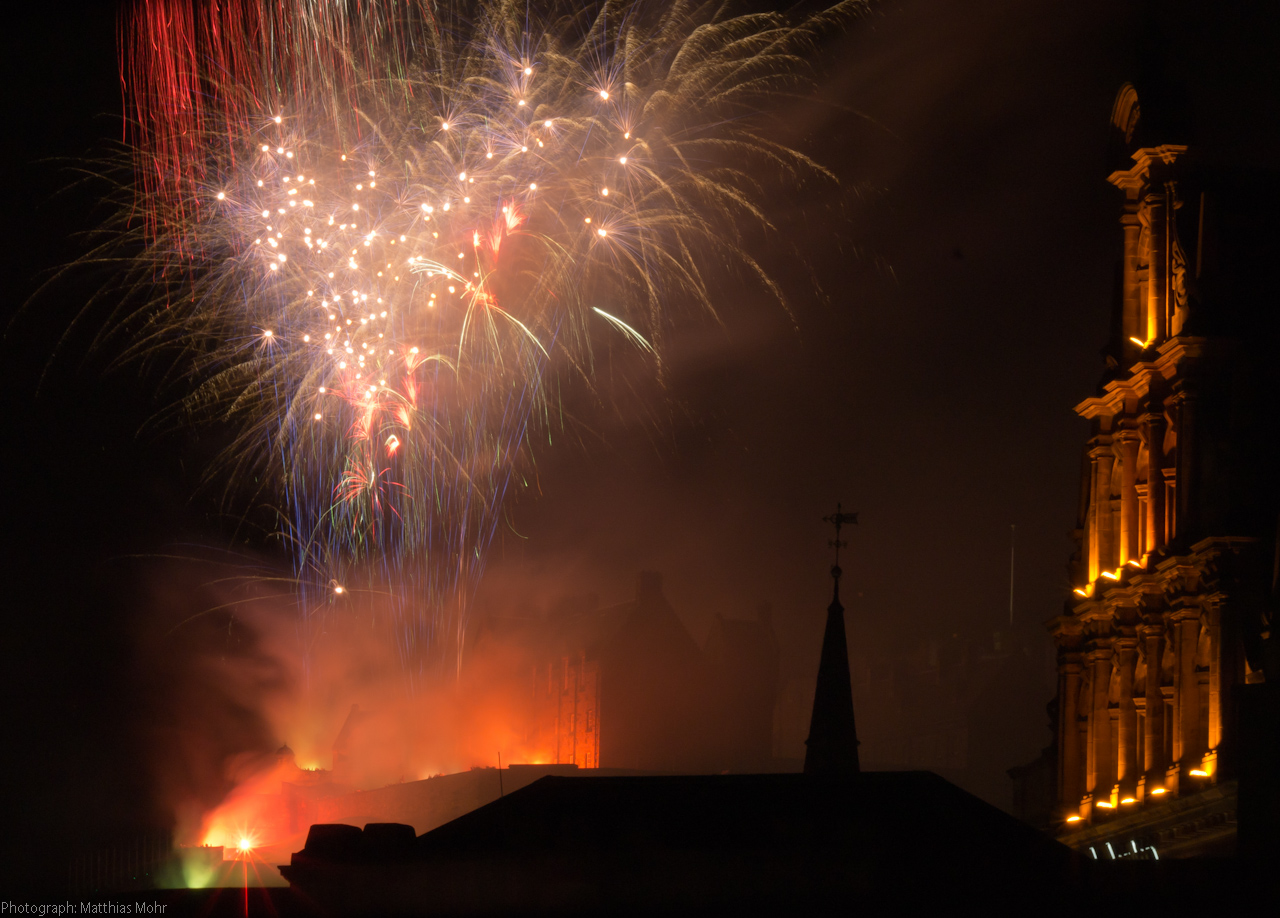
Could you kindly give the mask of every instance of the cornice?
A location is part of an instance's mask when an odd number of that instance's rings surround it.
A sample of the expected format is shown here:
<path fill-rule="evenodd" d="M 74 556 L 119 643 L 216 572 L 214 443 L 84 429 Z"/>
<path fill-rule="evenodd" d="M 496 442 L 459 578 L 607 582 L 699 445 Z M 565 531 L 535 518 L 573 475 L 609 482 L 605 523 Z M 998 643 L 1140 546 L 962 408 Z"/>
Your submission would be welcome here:
<path fill-rule="evenodd" d="M 1130 400 L 1142 401 L 1149 395 L 1153 380 L 1158 377 L 1167 382 L 1176 378 L 1183 363 L 1190 360 L 1199 360 L 1204 356 L 1210 344 L 1209 339 L 1200 337 L 1179 336 L 1167 340 L 1156 347 L 1157 359 L 1139 361 L 1132 365 L 1127 377 L 1112 380 L 1103 387 L 1106 394 L 1085 399 L 1074 408 L 1075 412 L 1086 419 L 1125 413 L 1125 401 Z"/>

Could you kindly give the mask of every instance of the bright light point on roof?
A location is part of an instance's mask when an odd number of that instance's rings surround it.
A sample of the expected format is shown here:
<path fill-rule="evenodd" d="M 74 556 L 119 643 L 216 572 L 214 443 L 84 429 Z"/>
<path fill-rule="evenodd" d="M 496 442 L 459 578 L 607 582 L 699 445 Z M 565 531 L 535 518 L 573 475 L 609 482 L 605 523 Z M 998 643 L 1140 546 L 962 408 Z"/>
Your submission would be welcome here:
<path fill-rule="evenodd" d="M 371 177 L 375 177 L 376 175 L 375 171 L 371 170 L 367 174 Z"/>
<path fill-rule="evenodd" d="M 627 162 L 627 156 L 623 156 L 618 159 L 620 163 L 625 165 Z"/>
<path fill-rule="evenodd" d="M 347 160 L 347 156 L 344 154 L 342 155 L 341 156 L 341 161 L 345 161 L 344 162 Z"/>
<path fill-rule="evenodd" d="M 602 100 L 608 100 L 609 94 L 607 90 L 602 89 L 599 91 L 599 95 Z"/>
<path fill-rule="evenodd" d="M 303 341 L 306 342 L 310 342 L 310 335 L 306 333 L 303 337 Z"/>
<path fill-rule="evenodd" d="M 273 337 L 273 332 L 270 330 L 264 330 L 263 335 L 265 338 L 269 338 Z"/>
<path fill-rule="evenodd" d="M 585 224 L 589 224 L 592 222 L 592 218 L 588 217 L 587 216 L 584 220 Z"/>
<path fill-rule="evenodd" d="M 449 130 L 451 125 L 447 122 L 442 122 L 441 126 L 443 130 Z"/>
<path fill-rule="evenodd" d="M 532 190 L 536 191 L 537 189 L 537 184 L 535 183 L 531 183 L 529 187 L 531 191 Z"/>
<path fill-rule="evenodd" d="M 542 125 L 546 128 L 551 128 L 552 126 L 552 121 L 550 120 L 545 120 Z"/>
<path fill-rule="evenodd" d="M 285 154 L 286 158 L 291 159 L 293 158 L 294 154 L 291 150 Z"/>
<path fill-rule="evenodd" d="M 629 131 L 625 133 L 624 134 L 624 139 L 630 139 L 631 135 Z"/>
<path fill-rule="evenodd" d="M 601 189 L 601 195 L 604 196 L 608 196 L 609 192 L 609 188 L 605 187 Z"/>
<path fill-rule="evenodd" d="M 322 415 L 319 413 L 314 414 L 314 419 L 318 421 L 322 419 Z"/>
<path fill-rule="evenodd" d="M 1077 822 L 1081 820 L 1081 817 L 1077 815 L 1074 815 L 1067 818 L 1066 821 L 1069 823 Z"/>
<path fill-rule="evenodd" d="M 447 204 L 444 204 L 442 209 L 445 211 L 449 211 L 451 206 L 449 203 L 445 203 Z"/>
<path fill-rule="evenodd" d="M 326 392 L 326 387 L 322 386 L 317 390 L 322 394 Z"/>
<path fill-rule="evenodd" d="M 527 76 L 532 75 L 533 71 L 531 67 L 525 67 L 524 70 L 524 74 Z"/>
<path fill-rule="evenodd" d="M 467 177 L 467 175 L 465 171 L 464 172 L 460 172 L 458 176 L 459 180 L 461 180 L 465 181 Z"/>
<path fill-rule="evenodd" d="M 273 120 L 274 120 L 276 124 L 278 124 L 282 123 L 282 116 L 280 115 L 276 115 Z"/>
<path fill-rule="evenodd" d="M 225 196 L 225 192 L 218 192 L 217 196 L 217 200 L 225 200 L 226 194 Z"/>
<path fill-rule="evenodd" d="M 605 228 L 601 228 L 596 231 L 601 238 L 607 236 L 607 231 Z"/>
<path fill-rule="evenodd" d="M 336 584 L 334 586 L 334 593 L 339 595 L 344 594 L 345 590 L 343 586 Z"/>
<path fill-rule="evenodd" d="M 526 104 L 525 100 L 521 99 L 517 102 L 518 107 L 522 107 L 526 105 Z"/>
<path fill-rule="evenodd" d="M 490 151 L 486 153 L 486 159 L 492 159 L 494 154 Z"/>
<path fill-rule="evenodd" d="M 262 152 L 269 152 L 270 150 L 269 146 L 264 144 L 261 148 Z"/>
<path fill-rule="evenodd" d="M 359 204 L 355 202 L 352 206 L 352 210 L 358 211 L 359 209 Z"/>

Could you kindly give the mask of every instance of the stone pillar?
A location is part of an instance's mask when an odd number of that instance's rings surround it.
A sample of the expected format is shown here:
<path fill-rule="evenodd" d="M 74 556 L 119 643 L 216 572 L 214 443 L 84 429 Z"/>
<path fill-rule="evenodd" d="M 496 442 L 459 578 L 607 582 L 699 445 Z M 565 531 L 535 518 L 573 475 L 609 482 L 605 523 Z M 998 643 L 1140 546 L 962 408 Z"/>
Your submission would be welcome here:
<path fill-rule="evenodd" d="M 1097 445 L 1090 452 L 1093 472 L 1090 508 L 1090 551 L 1089 556 L 1090 582 L 1095 581 L 1103 571 L 1114 565 L 1112 535 L 1113 525 L 1110 498 L 1110 483 L 1114 457 L 1108 445 Z"/>
<path fill-rule="evenodd" d="M 1059 773 L 1058 777 L 1059 802 L 1065 807 L 1077 807 L 1084 792 L 1083 763 L 1081 752 L 1078 705 L 1082 678 L 1082 668 L 1078 653 L 1062 654 L 1059 665 Z"/>
<path fill-rule="evenodd" d="M 1144 739 L 1144 771 L 1150 775 L 1160 774 L 1161 778 L 1168 763 L 1164 761 L 1164 701 L 1161 689 L 1161 666 L 1163 634 L 1163 627 L 1158 624 L 1145 624 L 1138 629 L 1146 664 L 1145 702 L 1146 728 Z"/>
<path fill-rule="evenodd" d="M 1195 669 L 1195 662 L 1201 626 L 1198 610 L 1186 609 L 1174 617 L 1176 661 L 1174 693 L 1175 719 L 1174 757 L 1184 774 L 1187 769 L 1198 767 L 1204 752 L 1203 739 L 1199 734 L 1199 685 Z"/>
<path fill-rule="evenodd" d="M 1123 334 L 1125 338 L 1145 339 L 1149 336 L 1144 313 L 1144 304 L 1141 300 L 1141 287 L 1138 275 L 1139 260 L 1139 243 L 1141 228 L 1137 213 L 1136 203 L 1127 195 L 1125 209 L 1121 219 L 1124 241 L 1122 292 L 1123 300 Z"/>
<path fill-rule="evenodd" d="M 1154 553 L 1164 547 L 1165 515 L 1165 482 L 1162 470 L 1163 462 L 1163 448 L 1166 422 L 1162 412 L 1145 414 L 1142 419 L 1142 434 L 1148 450 L 1146 539 L 1147 551 Z"/>
<path fill-rule="evenodd" d="M 1089 486 L 1088 505 L 1086 514 L 1085 535 L 1087 546 L 1086 554 L 1089 583 L 1093 583 L 1099 577 L 1101 560 L 1099 550 L 1098 522 L 1099 516 L 1099 450 L 1092 448 L 1089 452 Z"/>
<path fill-rule="evenodd" d="M 1091 671 L 1090 737 L 1088 771 L 1088 790 L 1094 794 L 1095 801 L 1109 798 L 1112 785 L 1115 781 L 1115 759 L 1111 741 L 1111 731 L 1108 696 L 1111 678 L 1113 653 L 1110 647 L 1102 646 L 1090 651 L 1085 657 Z"/>
<path fill-rule="evenodd" d="M 1136 747 L 1137 715 L 1133 697 L 1133 680 L 1137 654 L 1137 638 L 1123 637 L 1115 640 L 1115 664 L 1118 668 L 1119 692 L 1119 748 L 1117 754 L 1117 781 L 1132 789 L 1141 773 L 1143 764 Z"/>
<path fill-rule="evenodd" d="M 1221 743 L 1222 735 L 1222 706 L 1221 701 L 1224 686 L 1221 645 L 1221 611 L 1215 603 L 1206 610 L 1204 626 L 1208 633 L 1208 646 L 1209 669 L 1207 734 L 1206 741 L 1207 749 L 1216 751 Z"/>
<path fill-rule="evenodd" d="M 1167 233 L 1166 196 L 1161 192 L 1147 193 L 1144 203 L 1145 221 L 1148 229 L 1149 249 L 1149 259 L 1147 293 L 1148 340 L 1159 343 L 1166 339 L 1168 332 L 1168 322 L 1166 313 L 1169 257 Z"/>
<path fill-rule="evenodd" d="M 1138 505 L 1136 483 L 1139 437 L 1133 430 L 1123 430 L 1115 436 L 1117 454 L 1121 465 L 1121 494 L 1118 566 L 1138 557 L 1139 535 Z"/>
<path fill-rule="evenodd" d="M 1184 377 L 1176 385 L 1175 403 L 1177 407 L 1177 445 L 1176 490 L 1177 500 L 1176 525 L 1181 544 L 1190 544 L 1199 538 L 1198 485 L 1199 470 L 1198 453 L 1198 395 L 1194 380 Z"/>

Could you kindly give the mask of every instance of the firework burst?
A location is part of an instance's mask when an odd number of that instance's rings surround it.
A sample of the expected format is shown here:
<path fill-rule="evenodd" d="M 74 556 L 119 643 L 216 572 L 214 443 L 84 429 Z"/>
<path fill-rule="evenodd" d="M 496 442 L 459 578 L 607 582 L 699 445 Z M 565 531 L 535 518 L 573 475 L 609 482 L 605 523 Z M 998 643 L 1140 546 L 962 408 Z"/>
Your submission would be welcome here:
<path fill-rule="evenodd" d="M 627 348 L 660 375 L 664 336 L 678 310 L 718 315 L 713 285 L 728 265 L 781 299 L 780 292 L 742 243 L 745 234 L 767 225 L 765 187 L 831 176 L 803 155 L 770 139 L 763 113 L 809 90 L 808 60 L 817 38 L 860 8 L 851 2 L 797 21 L 778 14 L 733 14 L 720 4 L 560 4 L 543 10 L 500 0 L 453 8 L 419 0 L 223 0 L 140 0 L 122 22 L 122 75 L 133 105 L 136 193 L 132 218 L 143 252 L 130 262 L 130 289 L 146 291 L 145 324 L 132 346 L 141 353 L 178 353 L 191 415 L 231 423 L 238 436 L 227 456 L 233 480 L 266 482 L 293 547 L 306 629 L 315 611 L 363 584 L 393 584 L 401 656 L 409 670 L 459 662 L 466 607 L 509 494 L 529 465 L 533 436 L 557 426 L 550 382 L 567 372 L 588 386 L 612 350 Z"/>

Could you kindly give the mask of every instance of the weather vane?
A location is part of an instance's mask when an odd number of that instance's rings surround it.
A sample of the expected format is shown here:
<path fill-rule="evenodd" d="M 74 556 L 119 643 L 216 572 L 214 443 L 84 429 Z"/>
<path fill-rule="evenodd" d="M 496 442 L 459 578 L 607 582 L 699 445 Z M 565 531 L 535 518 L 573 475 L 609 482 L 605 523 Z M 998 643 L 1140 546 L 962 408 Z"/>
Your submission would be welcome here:
<path fill-rule="evenodd" d="M 823 521 L 835 526 L 835 538 L 829 541 L 829 545 L 835 549 L 835 562 L 832 568 L 832 577 L 838 581 L 842 573 L 839 563 L 839 556 L 840 548 L 847 546 L 847 542 L 840 540 L 841 527 L 845 524 L 857 524 L 857 513 L 842 513 L 842 505 L 838 501 L 836 512 L 832 515 L 824 517 Z"/>

